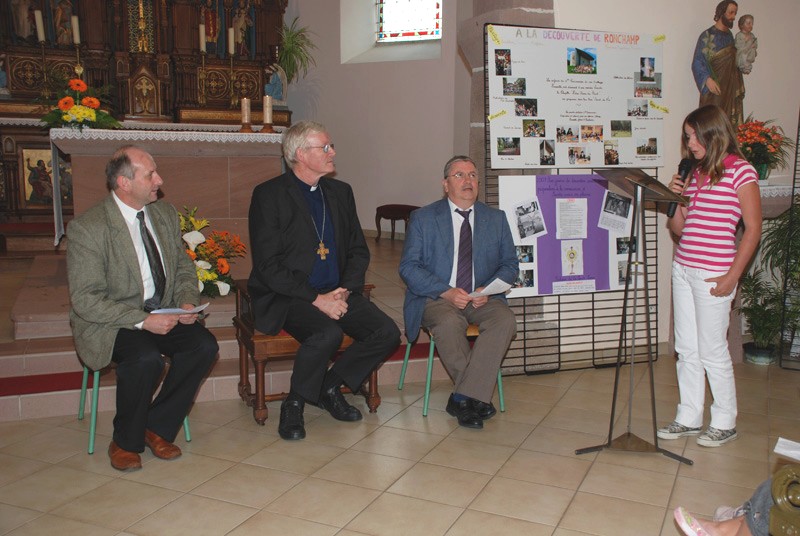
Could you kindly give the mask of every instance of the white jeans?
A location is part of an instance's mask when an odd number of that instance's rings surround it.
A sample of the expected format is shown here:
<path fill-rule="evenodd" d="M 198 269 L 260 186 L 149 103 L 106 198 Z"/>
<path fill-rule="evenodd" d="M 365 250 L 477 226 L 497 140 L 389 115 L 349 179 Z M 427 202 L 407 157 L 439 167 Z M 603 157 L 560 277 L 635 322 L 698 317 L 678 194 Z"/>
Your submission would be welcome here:
<path fill-rule="evenodd" d="M 710 289 L 715 285 L 704 280 L 722 273 L 687 267 L 673 262 L 672 282 L 674 319 L 675 349 L 678 354 L 677 375 L 680 394 L 680 399 L 675 420 L 680 424 L 693 428 L 703 427 L 705 380 L 707 375 L 713 399 L 710 426 L 723 430 L 735 428 L 737 413 L 736 393 L 732 362 L 728 347 L 727 336 L 732 302 L 735 295 L 735 289 L 730 295 L 723 297 L 711 296 Z"/>

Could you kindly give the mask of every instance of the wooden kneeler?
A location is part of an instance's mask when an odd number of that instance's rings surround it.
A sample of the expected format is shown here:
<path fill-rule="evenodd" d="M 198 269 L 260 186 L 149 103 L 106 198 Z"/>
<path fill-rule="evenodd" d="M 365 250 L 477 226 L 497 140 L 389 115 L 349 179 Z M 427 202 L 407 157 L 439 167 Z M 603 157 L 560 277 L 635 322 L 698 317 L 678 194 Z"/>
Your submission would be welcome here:
<path fill-rule="evenodd" d="M 239 347 L 239 366 L 240 378 L 238 386 L 239 395 L 246 404 L 253 408 L 253 417 L 258 424 L 263 425 L 268 417 L 266 402 L 285 399 L 288 394 L 284 392 L 269 394 L 265 393 L 265 368 L 268 361 L 293 360 L 301 344 L 284 330 L 275 335 L 267 335 L 255 329 L 250 298 L 246 280 L 236 280 L 236 314 L 233 320 Z M 360 393 L 365 396 L 370 413 L 375 413 L 382 400 L 378 392 L 377 368 L 370 375 Z M 249 377 L 249 363 L 251 359 L 254 365 L 255 393 L 252 392 Z M 353 339 L 345 335 L 338 352 L 343 351 L 353 343 Z M 365 297 L 369 298 L 374 285 L 365 285 L 363 293 Z M 343 392 L 350 392 L 348 388 L 343 388 Z"/>

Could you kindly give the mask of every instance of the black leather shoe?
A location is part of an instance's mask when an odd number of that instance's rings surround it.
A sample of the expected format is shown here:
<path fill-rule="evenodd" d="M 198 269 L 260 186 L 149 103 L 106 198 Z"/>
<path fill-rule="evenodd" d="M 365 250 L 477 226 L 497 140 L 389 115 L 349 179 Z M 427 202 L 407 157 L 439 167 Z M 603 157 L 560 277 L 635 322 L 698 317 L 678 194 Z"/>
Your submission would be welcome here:
<path fill-rule="evenodd" d="M 355 407 L 349 404 L 341 393 L 340 388 L 338 386 L 330 388 L 322 393 L 319 400 L 319 406 L 327 411 L 336 419 L 342 421 L 357 421 L 363 418 L 361 412 Z"/>
<path fill-rule="evenodd" d="M 474 407 L 472 399 L 467 398 L 457 403 L 451 393 L 446 408 L 447 413 L 457 418 L 459 425 L 470 428 L 483 429 L 483 422 Z"/>
<path fill-rule="evenodd" d="M 472 399 L 473 406 L 479 417 L 483 420 L 487 420 L 494 416 L 497 412 L 495 406 L 491 403 L 486 403 L 476 399 Z"/>
<path fill-rule="evenodd" d="M 296 400 L 286 400 L 281 404 L 280 419 L 278 429 L 279 436 L 286 440 L 298 440 L 306 437 L 306 432 L 304 426 L 304 419 L 303 415 L 304 409 L 304 402 Z"/>

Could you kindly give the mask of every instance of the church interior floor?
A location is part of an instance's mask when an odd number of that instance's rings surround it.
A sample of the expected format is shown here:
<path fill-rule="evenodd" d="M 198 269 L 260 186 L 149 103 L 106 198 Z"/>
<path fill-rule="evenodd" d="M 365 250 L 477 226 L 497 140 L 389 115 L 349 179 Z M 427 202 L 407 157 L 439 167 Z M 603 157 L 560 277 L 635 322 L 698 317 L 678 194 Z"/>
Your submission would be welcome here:
<path fill-rule="evenodd" d="M 591 369 L 504 378 L 506 411 L 486 422 L 483 431 L 461 428 L 444 410 L 452 385 L 447 381 L 435 381 L 428 417 L 422 417 L 423 383 L 408 383 L 401 392 L 391 385 L 381 386 L 382 403 L 376 414 L 368 414 L 362 397 L 347 397 L 365 413 L 362 422 L 342 423 L 310 405 L 306 411 L 307 439 L 294 442 L 281 441 L 277 433 L 279 403 L 269 403 L 270 415 L 265 426 L 256 425 L 249 409 L 239 399 L 197 403 L 190 414 L 192 441 L 187 443 L 180 432 L 177 442 L 185 454 L 169 463 L 143 452 L 143 470 L 123 474 L 111 468 L 105 451 L 111 436 L 113 412 L 99 412 L 96 453 L 87 455 L 88 420 L 77 421 L 75 415 L 0 422 L 0 535 L 125 535 L 465 535 L 480 534 L 577 536 L 586 535 L 678 535 L 671 511 L 680 504 L 708 519 L 719 504 L 739 505 L 786 460 L 771 453 L 778 436 L 800 441 L 800 373 L 773 366 L 735 365 L 739 406 L 738 439 L 714 450 L 697 446 L 693 437 L 660 442 L 660 446 L 694 461 L 693 465 L 682 464 L 661 454 L 608 450 L 575 456 L 575 449 L 605 443 L 608 434 L 614 369 Z M 625 366 L 613 437 L 627 430 L 652 443 L 649 379 L 645 366 L 636 365 L 632 376 Z M 396 269 L 403 242 L 384 240 L 374 250 L 369 280 L 377 285 L 376 301 L 395 318 L 402 310 L 402 287 Z M 672 418 L 678 398 L 674 359 L 662 355 L 654 365 L 656 410 L 661 425 Z M 26 264 L 0 258 L 1 314 L 7 318 L 8 300 Z"/>

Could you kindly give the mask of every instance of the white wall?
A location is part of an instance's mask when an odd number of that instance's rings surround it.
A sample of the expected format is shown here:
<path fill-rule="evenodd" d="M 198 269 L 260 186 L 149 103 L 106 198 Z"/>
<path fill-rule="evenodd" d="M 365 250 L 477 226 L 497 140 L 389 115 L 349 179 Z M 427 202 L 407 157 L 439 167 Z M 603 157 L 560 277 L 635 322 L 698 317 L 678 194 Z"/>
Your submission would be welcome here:
<path fill-rule="evenodd" d="M 472 0 L 444 0 L 442 55 L 438 60 L 352 64 L 340 64 L 339 0 L 292 0 L 286 12 L 287 22 L 299 15 L 301 25 L 309 26 L 315 35 L 317 65 L 303 81 L 291 85 L 288 99 L 294 121 L 311 118 L 327 125 L 336 144 L 338 177 L 353 185 L 363 228 L 374 229 L 374 207 L 388 203 L 426 204 L 441 196 L 440 176 L 443 163 L 454 154 L 468 152 L 470 74 L 457 53 L 455 32 L 459 21 L 472 16 Z M 664 143 L 665 167 L 658 172 L 665 183 L 678 164 L 681 119 L 697 105 L 698 94 L 689 67 L 698 33 L 712 24 L 716 0 L 554 0 L 556 26 L 575 29 L 624 31 L 666 35 L 664 50 L 664 104 L 670 111 L 664 125 L 667 141 L 672 137 L 675 143 Z M 740 14 L 749 13 L 755 16 L 754 32 L 759 40 L 759 53 L 752 74 L 746 77 L 745 114 L 752 112 L 758 119 L 774 119 L 794 138 L 800 106 L 800 72 L 794 59 L 800 46 L 796 23 L 800 18 L 800 0 L 740 1 Z M 660 339 L 668 339 L 671 240 L 665 227 L 659 238 Z M 770 176 L 772 184 L 790 184 L 794 166 Z"/>

